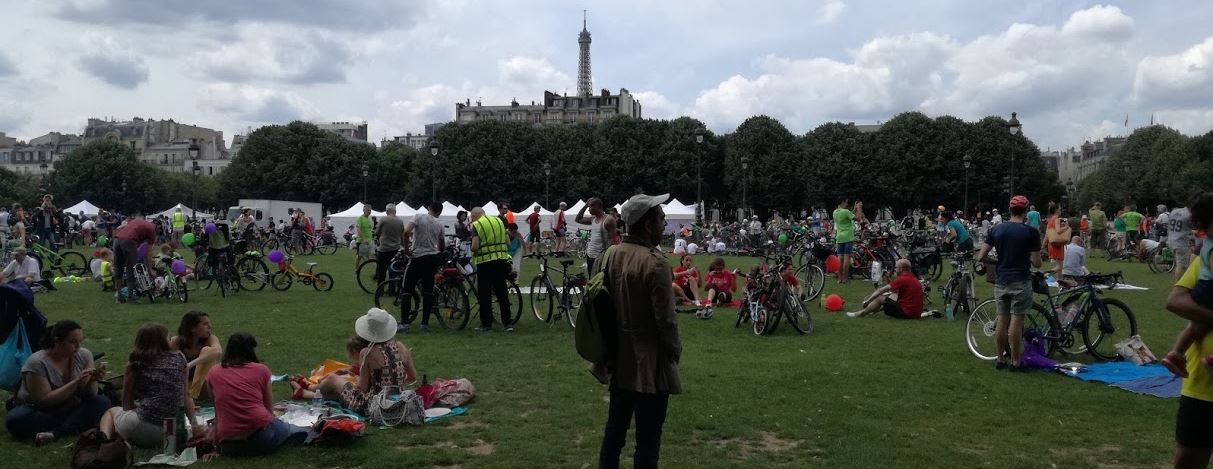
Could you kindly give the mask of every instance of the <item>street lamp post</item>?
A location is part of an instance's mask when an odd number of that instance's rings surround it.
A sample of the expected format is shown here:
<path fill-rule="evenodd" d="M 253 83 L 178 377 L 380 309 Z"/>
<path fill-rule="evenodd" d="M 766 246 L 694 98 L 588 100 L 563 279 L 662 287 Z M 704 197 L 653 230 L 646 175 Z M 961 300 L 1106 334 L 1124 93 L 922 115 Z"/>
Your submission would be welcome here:
<path fill-rule="evenodd" d="M 192 143 L 188 148 L 188 155 L 191 161 L 191 169 L 193 176 L 193 185 L 191 189 L 192 197 L 191 213 L 190 216 L 191 220 L 196 219 L 197 199 L 197 191 L 198 179 L 201 169 L 197 161 L 200 155 L 200 148 L 196 143 Z"/>
<path fill-rule="evenodd" d="M 46 180 L 48 169 L 48 164 L 44 161 L 39 164 L 41 178 L 40 183 L 40 191 L 44 196 L 48 191 Z"/>
<path fill-rule="evenodd" d="M 743 172 L 743 190 L 742 205 L 743 215 L 745 212 L 745 210 L 748 206 L 747 202 L 748 168 L 749 159 L 748 156 L 742 156 L 741 160 Z"/>
<path fill-rule="evenodd" d="M 1014 145 L 1010 149 L 1010 158 L 1009 187 L 1011 196 L 1015 196 L 1015 189 L 1014 185 L 1015 179 L 1014 175 L 1015 169 L 1015 158 Z M 1007 125 L 1008 130 L 1013 137 L 1019 135 L 1022 130 L 1022 126 L 1017 118 L 1017 113 L 1012 111 L 1012 116 Z"/>
<path fill-rule="evenodd" d="M 367 200 L 367 180 L 369 173 L 369 166 L 365 163 L 361 165 L 361 169 L 363 186 L 363 193 L 362 199 L 365 204 Z"/>
<path fill-rule="evenodd" d="M 551 168 L 549 162 L 545 161 L 543 165 L 544 181 L 545 202 L 545 206 L 551 208 L 549 190 L 549 179 Z"/>
<path fill-rule="evenodd" d="M 964 205 L 962 208 L 962 212 L 967 214 L 968 208 L 968 189 L 969 175 L 972 162 L 972 158 L 969 154 L 965 154 L 962 159 L 964 171 Z"/>
<path fill-rule="evenodd" d="M 701 225 L 703 224 L 702 203 L 702 195 L 701 191 L 702 183 L 701 171 L 702 165 L 702 145 L 704 141 L 704 133 L 702 129 L 697 129 L 694 134 L 696 145 L 697 192 L 696 203 L 696 221 Z"/>
<path fill-rule="evenodd" d="M 437 170 L 438 166 L 436 158 L 438 157 L 441 148 L 436 140 L 430 143 L 429 147 L 430 153 L 433 158 L 431 169 L 431 203 L 438 201 L 436 195 L 437 179 Z"/>
<path fill-rule="evenodd" d="M 121 184 L 121 199 L 124 206 L 126 203 L 126 196 L 128 188 L 127 182 L 124 180 Z M 124 212 L 129 212 L 125 206 L 123 209 Z"/>

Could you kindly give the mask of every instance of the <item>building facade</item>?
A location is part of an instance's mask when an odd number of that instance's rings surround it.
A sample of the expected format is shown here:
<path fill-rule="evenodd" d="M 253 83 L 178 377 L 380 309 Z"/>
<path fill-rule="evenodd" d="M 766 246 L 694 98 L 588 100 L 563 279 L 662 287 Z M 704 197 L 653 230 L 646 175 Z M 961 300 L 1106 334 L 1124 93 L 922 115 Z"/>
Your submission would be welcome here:
<path fill-rule="evenodd" d="M 82 138 L 78 135 L 52 132 L 45 135 L 32 139 L 28 143 L 18 141 L 14 138 L 5 137 L 0 133 L 0 164 L 6 168 L 21 174 L 33 175 L 46 174 L 53 171 L 54 162 L 59 158 L 82 146 Z"/>
<path fill-rule="evenodd" d="M 323 130 L 337 134 L 349 140 L 364 143 L 368 142 L 368 123 L 364 121 L 360 123 L 342 122 L 316 123 L 317 127 Z"/>
<path fill-rule="evenodd" d="M 170 172 L 193 172 L 194 162 L 189 155 L 189 148 L 195 144 L 199 150 L 197 163 L 200 168 L 200 174 L 207 175 L 217 174 L 231 162 L 221 131 L 176 122 L 172 119 L 166 120 L 143 119 L 136 117 L 129 121 L 102 120 L 89 118 L 83 137 L 83 143 L 101 140 L 114 141 L 137 152 L 141 161 Z"/>
<path fill-rule="evenodd" d="M 1094 142 L 1086 141 L 1081 147 L 1077 162 L 1072 162 L 1073 167 L 1072 176 L 1076 183 L 1089 176 L 1102 168 L 1110 157 L 1117 153 L 1124 145 L 1127 139 L 1126 137 L 1109 137 Z"/>
<path fill-rule="evenodd" d="M 407 133 L 403 136 L 399 136 L 393 137 L 392 141 L 404 144 L 409 146 L 416 150 L 421 151 L 426 148 L 438 129 L 446 125 L 445 122 L 426 124 L 424 127 L 424 133 L 420 134 Z"/>

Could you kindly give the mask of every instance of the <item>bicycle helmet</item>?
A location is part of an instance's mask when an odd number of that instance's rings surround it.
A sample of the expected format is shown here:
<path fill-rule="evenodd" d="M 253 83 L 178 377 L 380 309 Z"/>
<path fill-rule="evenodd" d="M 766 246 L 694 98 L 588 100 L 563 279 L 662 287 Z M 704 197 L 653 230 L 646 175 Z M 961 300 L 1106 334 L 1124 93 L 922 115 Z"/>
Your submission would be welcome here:
<path fill-rule="evenodd" d="M 1011 198 L 1009 206 L 1012 207 L 1026 207 L 1029 205 L 1029 201 L 1026 197 L 1021 195 L 1018 195 Z"/>

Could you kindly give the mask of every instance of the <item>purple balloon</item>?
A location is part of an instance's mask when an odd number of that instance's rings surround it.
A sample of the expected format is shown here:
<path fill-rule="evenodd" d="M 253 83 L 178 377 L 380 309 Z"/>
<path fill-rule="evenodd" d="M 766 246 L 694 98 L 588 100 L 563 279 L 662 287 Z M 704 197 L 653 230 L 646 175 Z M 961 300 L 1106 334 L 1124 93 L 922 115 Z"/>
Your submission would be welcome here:
<path fill-rule="evenodd" d="M 207 223 L 204 227 L 204 232 L 209 235 L 209 234 L 213 234 L 217 229 L 216 225 L 213 223 Z"/>
<path fill-rule="evenodd" d="M 179 275 L 183 275 L 186 271 L 186 265 L 184 261 L 177 259 L 172 262 L 171 266 L 171 270 L 174 274 Z"/>
<path fill-rule="evenodd" d="M 146 258 L 148 251 L 148 247 L 147 243 L 141 243 L 137 249 L 137 256 L 140 258 Z"/>
<path fill-rule="evenodd" d="M 269 260 L 274 263 L 281 263 L 285 257 L 284 253 L 278 250 L 272 250 L 268 255 Z"/>

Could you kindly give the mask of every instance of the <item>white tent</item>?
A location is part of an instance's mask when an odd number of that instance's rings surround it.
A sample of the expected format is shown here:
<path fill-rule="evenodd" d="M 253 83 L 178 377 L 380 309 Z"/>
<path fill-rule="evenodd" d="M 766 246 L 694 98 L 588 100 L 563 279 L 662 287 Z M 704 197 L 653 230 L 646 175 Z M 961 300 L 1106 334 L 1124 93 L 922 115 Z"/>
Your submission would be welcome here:
<path fill-rule="evenodd" d="M 410 218 L 416 214 L 419 211 L 409 206 L 404 202 L 402 201 L 395 204 L 396 209 L 398 217 L 406 218 Z"/>
<path fill-rule="evenodd" d="M 486 215 L 497 216 L 501 214 L 499 207 L 495 202 L 490 201 L 481 206 L 484 210 Z"/>
<path fill-rule="evenodd" d="M 99 207 L 97 207 L 86 200 L 82 200 L 82 201 L 64 210 L 65 213 L 75 215 L 79 215 L 81 211 L 87 216 L 95 216 L 99 214 Z"/>
<path fill-rule="evenodd" d="M 160 216 L 171 217 L 174 212 L 179 208 L 186 217 L 195 217 L 206 219 L 214 218 L 211 216 L 213 215 L 200 212 L 195 213 L 195 211 L 184 204 L 179 203 L 174 206 L 161 212 L 149 216 L 149 218 L 159 217 Z"/>
<path fill-rule="evenodd" d="M 350 225 L 353 225 L 358 217 L 362 216 L 363 212 L 363 203 L 357 202 L 347 210 L 337 213 L 329 215 L 330 220 L 330 224 L 334 227 L 334 231 L 340 233 L 344 232 L 345 228 Z M 381 217 L 387 215 L 383 212 L 372 211 L 371 217 Z"/>

